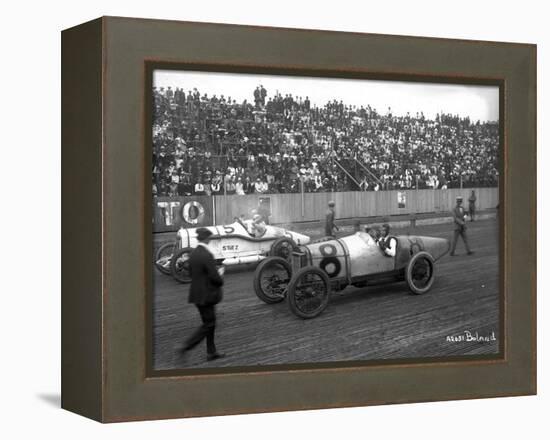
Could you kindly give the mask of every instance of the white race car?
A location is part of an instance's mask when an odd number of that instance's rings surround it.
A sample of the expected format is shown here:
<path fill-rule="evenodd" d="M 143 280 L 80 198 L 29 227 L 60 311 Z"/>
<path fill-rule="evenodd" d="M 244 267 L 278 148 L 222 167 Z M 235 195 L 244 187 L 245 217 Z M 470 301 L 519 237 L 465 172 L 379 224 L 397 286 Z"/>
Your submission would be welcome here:
<path fill-rule="evenodd" d="M 259 230 L 255 228 L 253 220 L 246 220 L 236 219 L 234 223 L 227 225 L 205 227 L 213 232 L 209 246 L 213 253 L 217 263 L 224 266 L 253 263 L 258 262 L 269 256 L 276 256 L 289 259 L 293 251 L 298 246 L 307 244 L 311 241 L 308 236 L 270 225 L 266 225 Z M 177 280 L 183 283 L 191 282 L 187 261 L 192 250 L 197 244 L 196 228 L 181 228 L 177 233 L 176 242 L 166 243 L 159 248 L 155 255 L 155 265 L 160 272 L 171 275 Z"/>
<path fill-rule="evenodd" d="M 359 232 L 342 238 L 325 238 L 300 247 L 294 251 L 290 260 L 273 257 L 264 260 L 257 266 L 254 281 L 254 288 L 257 295 L 262 301 L 271 304 L 286 300 L 291 311 L 298 316 L 305 319 L 316 317 L 327 307 L 332 292 L 342 290 L 349 285 L 364 287 L 377 284 L 406 281 L 410 291 L 416 294 L 423 294 L 431 290 L 435 277 L 436 261 L 443 257 L 450 250 L 450 241 L 444 238 L 406 235 L 392 236 L 396 245 L 394 253 L 388 254 L 367 232 Z"/>

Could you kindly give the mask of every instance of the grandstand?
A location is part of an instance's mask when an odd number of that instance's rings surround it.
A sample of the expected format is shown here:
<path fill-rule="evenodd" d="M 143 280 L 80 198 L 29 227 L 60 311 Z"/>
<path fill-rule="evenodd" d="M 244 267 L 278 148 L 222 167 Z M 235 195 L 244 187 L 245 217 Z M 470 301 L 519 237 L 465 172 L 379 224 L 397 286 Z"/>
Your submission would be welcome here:
<path fill-rule="evenodd" d="M 182 88 L 154 87 L 153 132 L 153 195 L 158 196 L 271 194 L 275 193 L 365 191 L 404 189 L 429 189 L 494 187 L 498 185 L 499 122 L 472 121 L 468 118 L 442 113 L 429 120 L 422 113 L 394 116 L 389 109 L 384 115 L 369 106 L 347 105 L 341 101 L 329 101 L 323 107 L 312 104 L 307 97 L 276 93 L 272 96 L 258 88 L 251 92 L 252 103 L 245 100 L 239 103 L 229 96 L 201 94 L 196 88 L 186 92 Z"/>

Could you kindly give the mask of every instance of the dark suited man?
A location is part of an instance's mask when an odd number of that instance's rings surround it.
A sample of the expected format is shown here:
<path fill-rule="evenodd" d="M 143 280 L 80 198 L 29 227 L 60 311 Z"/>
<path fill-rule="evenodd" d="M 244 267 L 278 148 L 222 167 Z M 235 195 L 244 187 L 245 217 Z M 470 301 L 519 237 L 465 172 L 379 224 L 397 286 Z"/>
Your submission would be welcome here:
<path fill-rule="evenodd" d="M 221 301 L 223 296 L 222 286 L 223 284 L 223 278 L 218 272 L 213 255 L 207 245 L 213 232 L 205 228 L 199 228 L 197 231 L 198 245 L 192 252 L 189 258 L 189 268 L 192 281 L 191 282 L 188 301 L 196 306 L 201 317 L 202 324 L 191 336 L 186 342 L 182 352 L 184 354 L 199 344 L 206 337 L 207 355 L 207 361 L 211 361 L 225 356 L 224 354 L 217 351 L 214 340 L 216 321 L 215 305 Z"/>
<path fill-rule="evenodd" d="M 450 255 L 455 257 L 455 251 L 457 242 L 459 236 L 462 237 L 468 255 L 474 254 L 469 247 L 466 231 L 466 226 L 465 217 L 466 213 L 462 205 L 463 200 L 460 196 L 456 198 L 456 205 L 452 212 L 455 227 L 454 232 Z"/>
<path fill-rule="evenodd" d="M 325 236 L 334 236 L 334 230 L 339 230 L 339 229 L 334 222 L 335 220 L 335 202 L 331 200 L 331 201 L 328 202 L 328 207 L 325 218 Z"/>
<path fill-rule="evenodd" d="M 469 202 L 469 213 L 471 221 L 474 221 L 474 219 L 476 208 L 475 206 L 477 198 L 476 197 L 474 189 L 473 191 L 472 189 L 471 194 L 468 200 Z"/>

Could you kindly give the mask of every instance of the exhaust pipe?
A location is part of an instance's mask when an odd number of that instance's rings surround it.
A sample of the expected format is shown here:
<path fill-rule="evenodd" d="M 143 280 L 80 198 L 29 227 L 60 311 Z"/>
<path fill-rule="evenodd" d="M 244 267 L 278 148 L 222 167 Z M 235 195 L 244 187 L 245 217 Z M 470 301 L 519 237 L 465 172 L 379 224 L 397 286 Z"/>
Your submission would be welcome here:
<path fill-rule="evenodd" d="M 242 264 L 250 264 L 259 262 L 267 257 L 260 255 L 254 255 L 252 256 L 248 256 L 224 259 L 222 263 L 225 266 L 230 266 Z"/>

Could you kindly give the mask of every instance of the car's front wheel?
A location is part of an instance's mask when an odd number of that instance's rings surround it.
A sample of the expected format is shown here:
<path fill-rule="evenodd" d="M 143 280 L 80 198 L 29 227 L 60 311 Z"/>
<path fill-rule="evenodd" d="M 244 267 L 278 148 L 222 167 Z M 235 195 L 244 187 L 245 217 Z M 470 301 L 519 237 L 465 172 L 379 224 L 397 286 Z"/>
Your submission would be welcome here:
<path fill-rule="evenodd" d="M 291 238 L 287 237 L 280 237 L 274 241 L 271 247 L 269 255 L 275 257 L 279 257 L 289 261 L 292 255 L 293 250 L 297 247 L 295 243 Z"/>
<path fill-rule="evenodd" d="M 259 299 L 268 304 L 273 304 L 284 300 L 288 284 L 291 277 L 291 267 L 287 260 L 279 257 L 268 257 L 260 262 L 255 271 L 254 278 L 254 290 Z"/>
<path fill-rule="evenodd" d="M 171 275 L 171 262 L 174 252 L 177 248 L 177 242 L 170 242 L 166 243 L 159 247 L 155 254 L 155 267 L 162 273 L 166 275 Z"/>
<path fill-rule="evenodd" d="M 314 318 L 323 312 L 328 305 L 331 288 L 328 276 L 325 272 L 318 268 L 314 267 L 304 267 L 294 274 L 288 286 L 287 299 L 290 310 L 296 315 L 302 318 L 307 319 Z"/>
<path fill-rule="evenodd" d="M 178 281 L 182 283 L 187 283 L 191 282 L 191 278 L 189 264 L 189 258 L 193 248 L 183 248 L 175 253 L 172 258 L 171 263 L 171 273 L 174 278 Z"/>
<path fill-rule="evenodd" d="M 405 270 L 405 279 L 411 292 L 415 294 L 423 294 L 430 290 L 435 280 L 435 265 L 433 257 L 427 252 L 421 251 L 412 256 Z"/>

